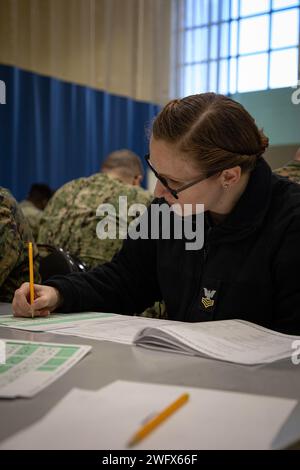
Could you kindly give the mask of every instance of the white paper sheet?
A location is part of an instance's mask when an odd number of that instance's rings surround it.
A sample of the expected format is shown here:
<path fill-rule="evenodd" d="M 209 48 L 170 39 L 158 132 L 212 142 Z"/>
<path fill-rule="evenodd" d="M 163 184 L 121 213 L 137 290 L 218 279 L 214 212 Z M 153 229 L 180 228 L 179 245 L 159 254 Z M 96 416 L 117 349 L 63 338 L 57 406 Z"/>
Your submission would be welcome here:
<path fill-rule="evenodd" d="M 35 395 L 40 391 L 53 382 L 66 372 L 90 351 L 91 347 L 87 346 L 67 344 L 46 343 L 22 341 L 10 340 L 2 340 L 5 342 L 6 356 L 6 363 L 0 366 L 0 398 L 31 397 Z"/>
<path fill-rule="evenodd" d="M 191 394 L 188 402 L 180 408 L 137 445 L 136 449 L 268 449 L 277 433 L 296 405 L 296 400 L 204 389 L 130 382 L 117 381 L 97 391 L 89 391 L 74 389 L 40 421 L 6 440 L 0 445 L 1 449 L 126 449 L 129 440 L 144 422 L 158 413 L 185 392 Z"/>

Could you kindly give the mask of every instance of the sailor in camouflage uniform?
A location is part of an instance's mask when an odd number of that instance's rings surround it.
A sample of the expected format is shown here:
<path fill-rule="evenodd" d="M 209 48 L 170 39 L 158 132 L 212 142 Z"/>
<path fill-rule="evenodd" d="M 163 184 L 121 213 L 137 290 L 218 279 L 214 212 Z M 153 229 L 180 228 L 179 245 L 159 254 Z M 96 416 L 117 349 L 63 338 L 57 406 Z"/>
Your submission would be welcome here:
<path fill-rule="evenodd" d="M 13 298 L 15 290 L 19 288 L 23 282 L 29 282 L 28 242 L 33 241 L 33 237 L 27 221 L 18 206 L 17 203 L 8 190 L 0 187 L 0 242 L 1 246 L 0 257 L 0 301 L 5 302 L 10 302 Z M 33 242 L 35 282 L 39 282 L 37 249 Z"/>
<path fill-rule="evenodd" d="M 300 149 L 299 147 L 293 160 L 284 166 L 273 171 L 277 174 L 281 176 L 288 177 L 290 180 L 300 184 Z"/>
<path fill-rule="evenodd" d="M 118 238 L 119 230 L 119 196 L 126 196 L 128 209 L 132 203 L 139 203 L 148 206 L 152 199 L 152 195 L 139 186 L 143 176 L 143 168 L 138 156 L 127 150 L 122 150 L 111 153 L 104 163 L 101 172 L 86 178 L 80 178 L 67 183 L 55 193 L 44 211 L 41 221 L 38 239 L 38 243 L 55 245 L 68 251 L 74 256 L 85 262 L 89 269 L 110 260 L 121 247 L 123 240 Z M 111 204 L 116 210 L 116 239 L 98 239 L 96 231 L 97 225 L 103 216 L 96 216 L 98 205 L 106 203 Z M 133 217 L 128 217 L 128 224 L 132 221 Z"/>

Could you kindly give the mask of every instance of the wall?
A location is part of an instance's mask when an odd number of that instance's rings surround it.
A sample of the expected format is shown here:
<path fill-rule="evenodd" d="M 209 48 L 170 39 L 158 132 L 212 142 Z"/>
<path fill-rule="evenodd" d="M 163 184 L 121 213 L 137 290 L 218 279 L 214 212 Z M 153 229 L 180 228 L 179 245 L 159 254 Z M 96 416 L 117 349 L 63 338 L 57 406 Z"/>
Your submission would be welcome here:
<path fill-rule="evenodd" d="M 266 153 L 266 158 L 272 168 L 277 168 L 292 158 L 296 150 L 300 145 L 300 86 L 298 91 L 292 88 L 284 88 L 280 89 L 239 94 L 232 95 L 232 98 L 240 102 L 253 116 L 256 120 L 259 126 L 263 128 L 265 133 L 270 138 L 270 147 Z M 292 96 L 293 92 L 298 97 L 299 104 L 292 104 Z"/>

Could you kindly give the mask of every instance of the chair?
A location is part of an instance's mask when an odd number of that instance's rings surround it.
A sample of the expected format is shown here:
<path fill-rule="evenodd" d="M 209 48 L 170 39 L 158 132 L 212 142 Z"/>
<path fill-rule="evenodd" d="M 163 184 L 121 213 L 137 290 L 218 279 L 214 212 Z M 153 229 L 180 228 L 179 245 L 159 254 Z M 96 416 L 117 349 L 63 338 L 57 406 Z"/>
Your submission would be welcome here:
<path fill-rule="evenodd" d="M 39 251 L 40 259 L 40 266 L 39 270 L 43 282 L 53 276 L 58 275 L 64 275 L 75 272 L 84 272 L 88 270 L 84 262 L 73 256 L 69 252 L 57 247 L 49 245 L 43 244 L 38 244 L 37 246 Z"/>

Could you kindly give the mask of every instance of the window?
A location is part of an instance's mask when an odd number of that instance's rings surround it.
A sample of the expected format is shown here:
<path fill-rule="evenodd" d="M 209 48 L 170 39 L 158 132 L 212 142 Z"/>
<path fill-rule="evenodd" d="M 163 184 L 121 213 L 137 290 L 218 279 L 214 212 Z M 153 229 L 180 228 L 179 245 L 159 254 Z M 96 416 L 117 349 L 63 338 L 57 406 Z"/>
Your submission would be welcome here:
<path fill-rule="evenodd" d="M 299 69 L 300 0 L 179 0 L 178 5 L 182 9 L 177 17 L 181 18 L 179 27 L 180 43 L 184 44 L 182 56 L 179 62 L 180 80 L 180 96 L 209 91 L 213 91 L 226 94 L 292 86 L 297 85 Z"/>

